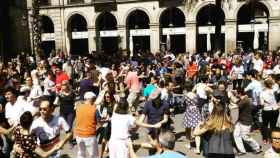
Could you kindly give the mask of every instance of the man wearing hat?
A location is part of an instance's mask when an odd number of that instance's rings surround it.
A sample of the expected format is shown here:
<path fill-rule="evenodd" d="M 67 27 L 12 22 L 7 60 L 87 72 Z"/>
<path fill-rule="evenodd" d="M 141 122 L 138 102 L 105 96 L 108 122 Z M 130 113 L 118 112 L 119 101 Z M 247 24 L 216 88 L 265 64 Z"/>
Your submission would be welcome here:
<path fill-rule="evenodd" d="M 97 117 L 99 116 L 97 113 L 96 107 L 94 103 L 96 96 L 93 92 L 85 92 L 84 97 L 85 101 L 79 105 L 76 105 L 76 124 L 74 128 L 74 134 L 76 138 L 78 148 L 77 157 L 78 158 L 86 158 L 86 152 L 88 152 L 90 158 L 97 158 L 98 156 L 98 146 L 96 136 Z"/>

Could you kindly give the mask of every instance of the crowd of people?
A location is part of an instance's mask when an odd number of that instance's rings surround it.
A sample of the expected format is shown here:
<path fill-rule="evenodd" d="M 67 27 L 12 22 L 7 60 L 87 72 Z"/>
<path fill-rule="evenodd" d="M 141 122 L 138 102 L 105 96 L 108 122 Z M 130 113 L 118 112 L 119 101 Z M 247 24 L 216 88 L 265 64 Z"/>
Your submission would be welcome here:
<path fill-rule="evenodd" d="M 280 106 L 280 51 L 260 51 L 220 53 L 207 52 L 200 54 L 193 54 L 187 53 L 175 55 L 170 52 L 152 54 L 148 53 L 141 56 L 121 57 L 105 64 L 93 55 L 73 57 L 67 55 L 60 51 L 47 58 L 35 58 L 24 53 L 19 54 L 17 58 L 0 62 L 0 157 L 18 157 L 22 158 L 43 157 L 57 158 L 61 156 L 61 150 L 66 143 L 73 147 L 77 145 L 77 153 L 75 157 L 84 158 L 88 155 L 92 158 L 136 158 L 135 146 L 147 149 L 151 158 L 178 158 L 189 157 L 183 153 L 176 152 L 174 149 L 177 138 L 174 129 L 175 124 L 185 129 L 186 144 L 183 150 L 193 150 L 193 152 L 206 158 L 232 158 L 252 152 L 254 154 L 259 154 L 263 152 L 262 145 L 271 143 L 271 148 L 264 152 L 266 158 L 280 158 L 280 131 L 277 126 Z M 149 141 L 141 143 L 135 141 L 139 127 L 146 128 Z M 259 130 L 261 131 L 262 143 L 258 143 L 250 134 Z M 175 120 L 176 115 L 183 114 L 182 120 Z"/>

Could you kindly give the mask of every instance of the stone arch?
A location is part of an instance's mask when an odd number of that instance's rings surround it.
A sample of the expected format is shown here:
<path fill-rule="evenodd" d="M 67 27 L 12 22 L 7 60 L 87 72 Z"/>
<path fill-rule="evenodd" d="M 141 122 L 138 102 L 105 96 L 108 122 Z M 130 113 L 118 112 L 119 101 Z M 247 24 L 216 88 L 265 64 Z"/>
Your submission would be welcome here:
<path fill-rule="evenodd" d="M 161 8 L 159 12 L 158 12 L 155 20 L 157 20 L 155 22 L 159 24 L 160 23 L 160 19 L 163 12 L 164 12 L 168 9 L 170 8 L 162 8 L 162 10 Z M 185 10 L 184 10 L 180 7 L 173 7 L 179 9 L 181 12 L 182 10 L 182 14 L 183 13 L 185 17 L 185 21 L 187 21 L 187 14 Z"/>
<path fill-rule="evenodd" d="M 42 22 L 44 17 L 48 19 L 46 20 L 49 20 L 50 24 L 51 23 L 53 31 L 54 34 L 55 30 L 55 27 L 54 22 L 50 16 L 49 15 L 41 14 L 40 17 L 41 15 L 42 19 L 41 18 Z M 43 25 L 42 27 L 44 27 Z"/>
<path fill-rule="evenodd" d="M 99 27 L 96 25 L 100 25 L 99 21 L 101 20 L 101 17 L 102 19 L 104 15 L 107 14 L 108 14 L 114 18 L 116 25 L 116 30 L 118 26 L 118 21 L 116 16 L 111 12 L 107 11 L 102 11 L 104 12 L 99 13 L 97 17 L 96 17 L 94 22 L 95 26 L 94 24 L 95 28 Z"/>
<path fill-rule="evenodd" d="M 82 12 L 78 11 L 73 11 L 75 12 L 72 12 L 68 15 L 67 16 L 65 21 L 65 25 L 68 30 L 68 26 L 69 22 L 74 15 L 79 15 L 83 17 L 86 21 L 87 25 L 88 28 L 89 24 L 89 21 L 86 15 Z"/>
<path fill-rule="evenodd" d="M 261 3 L 262 4 L 266 7 L 268 11 L 269 17 L 273 16 L 273 11 L 271 6 L 269 2 L 265 1 L 259 1 L 256 3 Z M 240 10 L 246 3 L 247 2 L 241 2 L 243 3 L 239 3 L 239 4 L 234 11 L 234 18 L 238 19 L 237 18 L 238 14 Z"/>
<path fill-rule="evenodd" d="M 150 24 L 151 23 L 154 22 L 153 18 L 147 9 L 142 7 L 136 7 L 129 9 L 124 15 L 123 20 L 122 18 L 121 25 L 122 23 L 125 27 L 126 26 L 127 18 L 129 18 L 130 14 L 134 11 L 139 10 L 145 12 L 149 19 Z"/>
<path fill-rule="evenodd" d="M 190 21 L 196 21 L 196 18 L 200 10 L 208 5 L 215 5 L 213 2 L 209 1 L 204 1 L 202 2 L 197 4 L 192 11 L 191 10 L 189 14 L 190 16 L 186 18 L 189 18 Z M 221 6 L 221 10 L 224 12 L 225 18 L 226 19 L 230 18 L 229 17 L 229 11 L 226 9 L 222 7 Z"/>

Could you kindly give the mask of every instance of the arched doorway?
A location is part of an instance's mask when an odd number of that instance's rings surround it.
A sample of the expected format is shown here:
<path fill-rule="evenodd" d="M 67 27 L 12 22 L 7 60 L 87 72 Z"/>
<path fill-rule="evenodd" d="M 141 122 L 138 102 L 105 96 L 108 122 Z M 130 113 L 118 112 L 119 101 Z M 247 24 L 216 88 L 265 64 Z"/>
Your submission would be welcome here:
<path fill-rule="evenodd" d="M 41 36 L 41 47 L 43 52 L 46 57 L 48 57 L 52 51 L 55 51 L 55 40 L 54 25 L 52 21 L 49 17 L 45 16 L 41 16 L 42 27 L 41 28 L 42 35 Z"/>
<path fill-rule="evenodd" d="M 126 20 L 127 34 L 128 35 L 127 42 L 128 49 L 130 50 L 130 56 L 139 55 L 140 55 L 144 52 L 150 51 L 150 25 L 149 27 L 150 21 L 148 15 L 143 11 L 138 9 L 130 13 Z"/>
<path fill-rule="evenodd" d="M 183 12 L 180 9 L 176 8 L 169 8 L 164 11 L 163 12 L 160 17 L 160 38 L 161 44 L 160 42 L 161 47 L 161 51 L 163 51 L 167 50 L 172 52 L 176 54 L 185 52 L 186 48 L 186 44 L 185 31 L 186 33 L 185 24 L 185 16 Z"/>
<path fill-rule="evenodd" d="M 68 34 L 70 42 L 70 54 L 73 55 L 85 55 L 87 54 L 89 50 L 88 45 L 88 34 L 87 23 L 85 18 L 79 14 L 74 14 L 70 19 L 68 23 Z"/>
<path fill-rule="evenodd" d="M 223 52 L 225 48 L 225 33 L 224 35 L 225 30 L 224 28 L 225 22 L 225 15 L 223 11 L 219 6 L 211 4 L 209 4 L 201 9 L 198 13 L 196 18 L 197 24 L 197 51 L 198 53 L 202 53 L 208 51 L 217 51 L 219 50 Z"/>
<path fill-rule="evenodd" d="M 103 13 L 99 15 L 96 21 L 96 30 L 97 44 L 97 48 L 98 52 L 101 52 L 110 55 L 117 52 L 118 50 L 118 44 L 119 40 L 118 37 L 117 25 L 117 21 L 114 15 L 109 12 L 103 12 Z"/>
<path fill-rule="evenodd" d="M 237 19 L 237 48 L 239 48 L 245 51 L 256 49 L 264 50 L 268 48 L 268 31 L 269 16 L 269 12 L 266 6 L 263 4 L 259 2 L 250 2 L 252 3 L 245 4 L 242 6 L 238 12 Z"/>

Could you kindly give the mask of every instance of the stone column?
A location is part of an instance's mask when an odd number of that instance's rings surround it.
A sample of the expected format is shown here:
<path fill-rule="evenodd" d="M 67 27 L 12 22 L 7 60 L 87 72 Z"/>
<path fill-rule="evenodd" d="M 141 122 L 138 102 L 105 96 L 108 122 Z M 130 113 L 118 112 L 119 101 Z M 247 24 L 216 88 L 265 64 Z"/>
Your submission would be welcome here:
<path fill-rule="evenodd" d="M 191 54 L 196 53 L 196 39 L 197 35 L 196 22 L 194 21 L 187 21 L 186 24 L 186 32 L 185 37 L 186 35 L 185 39 L 186 43 L 186 52 L 190 52 Z"/>
<path fill-rule="evenodd" d="M 237 24 L 236 19 L 226 19 L 225 22 L 225 51 L 227 52 L 231 50 L 236 49 L 237 33 Z"/>
<path fill-rule="evenodd" d="M 89 26 L 91 27 L 88 27 L 88 39 L 89 53 L 93 52 L 91 51 L 96 51 L 96 43 L 95 39 L 96 35 L 96 30 L 93 26 Z"/>
<path fill-rule="evenodd" d="M 159 23 L 152 23 L 154 24 L 150 24 L 150 42 L 151 52 L 154 53 L 158 52 L 160 49 L 160 40 L 159 36 L 160 32 Z"/>
<path fill-rule="evenodd" d="M 119 43 L 119 48 L 122 48 L 123 50 L 128 48 L 127 43 L 127 38 L 126 29 L 125 25 L 118 25 L 118 35 L 120 36 L 121 40 L 120 45 Z"/>
<path fill-rule="evenodd" d="M 268 32 L 269 39 L 268 43 L 269 43 L 268 49 L 273 50 L 278 49 L 276 48 L 280 47 L 280 37 L 279 39 L 280 31 L 280 17 L 276 17 L 278 18 L 270 18 L 269 21 L 269 34 Z"/>
<path fill-rule="evenodd" d="M 70 54 L 70 49 L 71 45 L 70 47 L 71 43 L 70 45 L 71 40 L 72 36 L 71 38 L 72 34 L 71 36 L 72 32 L 68 32 L 67 28 L 64 28 L 64 33 L 65 45 L 66 51 L 68 54 L 69 56 Z"/>

